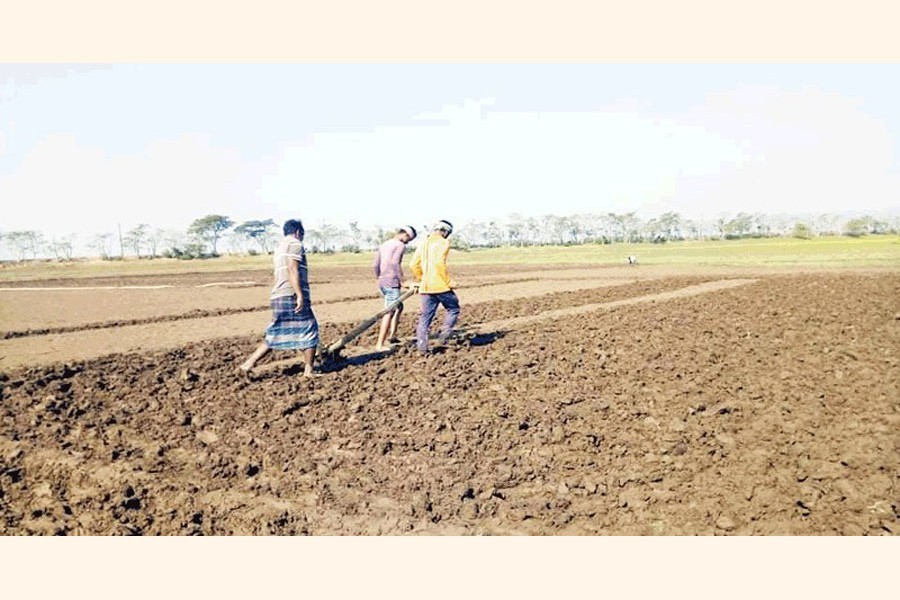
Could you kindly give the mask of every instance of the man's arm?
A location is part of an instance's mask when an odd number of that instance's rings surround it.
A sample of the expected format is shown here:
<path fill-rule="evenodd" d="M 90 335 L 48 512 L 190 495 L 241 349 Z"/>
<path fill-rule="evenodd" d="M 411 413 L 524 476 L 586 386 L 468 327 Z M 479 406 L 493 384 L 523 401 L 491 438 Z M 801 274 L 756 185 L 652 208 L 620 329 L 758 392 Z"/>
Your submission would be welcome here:
<path fill-rule="evenodd" d="M 447 283 L 448 286 L 452 289 L 456 287 L 455 283 L 452 279 L 449 270 L 447 262 L 450 249 L 450 244 L 448 239 L 442 253 L 442 264 Z"/>
<path fill-rule="evenodd" d="M 304 307 L 304 301 L 300 284 L 299 270 L 300 266 L 300 261 L 291 257 L 289 264 L 289 280 L 291 287 L 297 298 L 295 312 L 300 312 Z"/>
<path fill-rule="evenodd" d="M 379 278 L 381 275 L 380 265 L 381 261 L 380 252 L 380 248 L 376 249 L 373 267 L 374 269 L 375 278 Z"/>
<path fill-rule="evenodd" d="M 392 257 L 395 265 L 396 265 L 397 272 L 401 288 L 403 286 L 405 279 L 402 263 L 406 246 L 402 245 L 396 249 L 394 258 Z"/>
<path fill-rule="evenodd" d="M 422 249 L 425 244 L 421 244 L 415 249 L 410 265 L 410 269 L 413 276 L 417 281 L 421 280 L 423 274 L 422 269 Z"/>

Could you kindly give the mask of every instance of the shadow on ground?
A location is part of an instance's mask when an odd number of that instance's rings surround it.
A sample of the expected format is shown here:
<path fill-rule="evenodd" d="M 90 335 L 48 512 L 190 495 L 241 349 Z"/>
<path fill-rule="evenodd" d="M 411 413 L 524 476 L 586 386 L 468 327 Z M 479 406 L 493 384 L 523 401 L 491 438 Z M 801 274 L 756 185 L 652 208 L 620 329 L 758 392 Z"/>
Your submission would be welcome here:
<path fill-rule="evenodd" d="M 350 356 L 344 356 L 338 355 L 323 362 L 320 367 L 320 373 L 332 373 L 341 371 L 348 367 L 361 367 L 373 362 L 395 355 L 414 357 L 419 355 L 416 349 L 415 340 L 409 338 L 392 350 L 384 351 L 372 351 Z M 440 355 L 451 349 L 488 346 L 506 335 L 507 331 L 501 331 L 485 333 L 470 333 L 460 330 L 453 335 L 449 340 L 432 345 L 429 351 L 429 355 Z M 294 375 L 302 372 L 302 364 L 289 366 L 283 371 L 283 375 Z M 429 336 L 433 339 L 437 339 L 437 336 Z"/>

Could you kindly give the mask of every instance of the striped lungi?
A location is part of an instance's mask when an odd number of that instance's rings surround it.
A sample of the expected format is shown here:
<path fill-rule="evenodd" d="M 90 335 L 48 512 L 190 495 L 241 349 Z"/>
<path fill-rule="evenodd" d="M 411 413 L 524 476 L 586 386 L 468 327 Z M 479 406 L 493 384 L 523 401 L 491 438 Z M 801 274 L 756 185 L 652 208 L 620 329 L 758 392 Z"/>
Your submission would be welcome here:
<path fill-rule="evenodd" d="M 300 313 L 295 312 L 296 302 L 296 296 L 285 296 L 269 300 L 273 315 L 273 321 L 267 328 L 265 332 L 265 339 L 270 349 L 283 350 L 300 350 L 318 347 L 319 340 L 318 322 L 308 303 Z"/>

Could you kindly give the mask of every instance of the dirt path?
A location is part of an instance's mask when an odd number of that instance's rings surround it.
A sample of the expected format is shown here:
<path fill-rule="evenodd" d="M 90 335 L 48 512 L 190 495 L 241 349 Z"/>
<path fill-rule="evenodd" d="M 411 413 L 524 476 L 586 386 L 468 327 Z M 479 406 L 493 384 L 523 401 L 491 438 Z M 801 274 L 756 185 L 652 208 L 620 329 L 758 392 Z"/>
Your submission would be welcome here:
<path fill-rule="evenodd" d="M 539 321 L 544 321 L 603 310 L 607 310 L 629 305 L 650 302 L 659 302 L 728 289 L 757 282 L 757 279 L 729 279 L 709 282 L 687 287 L 672 291 L 602 303 L 595 303 L 562 309 L 548 311 L 541 313 L 477 324 L 466 330 L 475 333 L 490 333 L 518 328 Z"/>

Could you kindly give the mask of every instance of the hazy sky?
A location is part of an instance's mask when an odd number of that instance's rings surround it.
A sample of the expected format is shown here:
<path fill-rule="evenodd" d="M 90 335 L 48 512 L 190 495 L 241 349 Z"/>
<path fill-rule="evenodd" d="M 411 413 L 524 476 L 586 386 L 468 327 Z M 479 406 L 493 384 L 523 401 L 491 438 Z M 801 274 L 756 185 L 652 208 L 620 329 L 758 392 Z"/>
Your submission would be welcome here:
<path fill-rule="evenodd" d="M 120 65 L 108 66 L 0 65 L 0 230 L 39 229 L 51 235 L 78 232 L 81 236 L 142 223 L 181 230 L 204 213 L 228 214 L 235 220 L 301 217 L 309 227 L 358 219 L 362 225 L 430 222 L 439 217 L 458 222 L 513 213 L 528 215 L 637 211 L 644 217 L 671 210 L 693 218 L 742 211 L 789 213 L 861 211 L 900 213 L 900 65 L 789 66 L 703 65 Z"/>

